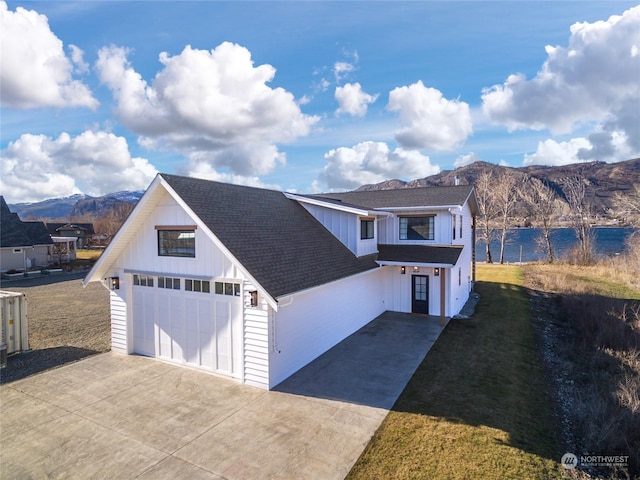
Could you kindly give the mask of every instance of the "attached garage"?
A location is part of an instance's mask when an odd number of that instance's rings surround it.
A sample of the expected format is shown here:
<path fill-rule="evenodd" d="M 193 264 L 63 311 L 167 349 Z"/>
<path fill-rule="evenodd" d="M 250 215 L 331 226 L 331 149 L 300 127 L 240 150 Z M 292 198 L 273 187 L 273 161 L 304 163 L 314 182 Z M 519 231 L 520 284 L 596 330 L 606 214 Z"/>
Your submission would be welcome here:
<path fill-rule="evenodd" d="M 231 376 L 238 378 L 242 378 L 242 319 L 243 311 L 242 300 L 239 294 L 239 283 L 231 283 L 215 282 L 214 285 L 222 285 L 221 293 L 211 292 L 207 281 L 134 274 L 132 280 L 132 294 L 133 352 L 135 353 Z M 231 285 L 227 292 L 232 294 L 225 294 L 224 285 Z M 208 285 L 203 293 L 203 284 Z M 197 281 L 198 289 L 193 290 Z M 239 295 L 233 295 L 235 289 Z"/>

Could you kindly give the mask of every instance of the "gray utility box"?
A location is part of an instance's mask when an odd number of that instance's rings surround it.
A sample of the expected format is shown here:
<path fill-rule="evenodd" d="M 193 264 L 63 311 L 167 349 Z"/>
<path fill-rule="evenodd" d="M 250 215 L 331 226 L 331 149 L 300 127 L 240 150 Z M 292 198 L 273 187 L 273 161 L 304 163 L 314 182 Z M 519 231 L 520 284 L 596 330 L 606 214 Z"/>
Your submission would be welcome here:
<path fill-rule="evenodd" d="M 28 334 L 27 311 L 27 301 L 24 293 L 4 291 L 0 291 L 0 345 L 6 345 L 6 350 L 0 353 L 9 354 L 19 351 L 24 351 L 29 349 Z"/>

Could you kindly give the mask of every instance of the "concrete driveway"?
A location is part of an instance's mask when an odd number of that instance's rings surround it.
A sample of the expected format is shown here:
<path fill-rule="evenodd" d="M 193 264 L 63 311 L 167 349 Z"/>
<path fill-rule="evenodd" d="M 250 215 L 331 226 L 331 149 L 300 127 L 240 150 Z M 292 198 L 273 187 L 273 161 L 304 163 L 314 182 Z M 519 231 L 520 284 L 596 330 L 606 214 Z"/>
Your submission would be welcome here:
<path fill-rule="evenodd" d="M 99 355 L 0 387 L 0 477 L 10 479 L 37 478 L 240 479 L 342 479 L 349 471 L 441 331 L 437 319 L 386 312 L 270 392 L 239 384 L 232 380 L 138 356 L 125 356 L 109 353 Z"/>

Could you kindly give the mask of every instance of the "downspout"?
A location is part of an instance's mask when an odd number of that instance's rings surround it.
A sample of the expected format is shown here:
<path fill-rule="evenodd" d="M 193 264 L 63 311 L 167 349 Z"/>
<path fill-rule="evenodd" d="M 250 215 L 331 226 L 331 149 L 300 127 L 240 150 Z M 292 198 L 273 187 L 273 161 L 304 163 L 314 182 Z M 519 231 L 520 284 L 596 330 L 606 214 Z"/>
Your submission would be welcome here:
<path fill-rule="evenodd" d="M 472 290 L 474 290 L 476 281 L 476 216 L 472 214 Z"/>
<path fill-rule="evenodd" d="M 276 331 L 275 313 L 272 308 L 271 310 L 270 308 L 270 316 L 272 331 L 272 350 L 279 354 L 282 352 L 277 348 Z"/>
<path fill-rule="evenodd" d="M 445 277 L 447 269 L 445 268 L 441 268 L 440 275 L 440 326 L 443 327 L 445 326 L 445 306 L 446 290 L 446 286 Z"/>

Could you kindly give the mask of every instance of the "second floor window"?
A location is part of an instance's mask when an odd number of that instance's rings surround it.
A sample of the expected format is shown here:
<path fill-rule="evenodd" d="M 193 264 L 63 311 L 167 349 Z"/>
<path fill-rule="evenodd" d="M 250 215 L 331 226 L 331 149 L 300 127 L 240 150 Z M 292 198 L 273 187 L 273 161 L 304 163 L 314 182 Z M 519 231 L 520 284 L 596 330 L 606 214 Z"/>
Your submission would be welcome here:
<path fill-rule="evenodd" d="M 400 240 L 434 240 L 434 216 L 427 216 L 423 217 L 400 217 L 399 222 L 400 235 L 399 236 Z"/>
<path fill-rule="evenodd" d="M 374 219 L 362 219 L 361 222 L 361 235 L 360 237 L 362 240 L 367 239 L 374 239 Z"/>
<path fill-rule="evenodd" d="M 195 257 L 195 231 L 183 229 L 179 230 L 166 229 L 158 229 L 158 255 L 161 256 L 186 257 Z"/>

